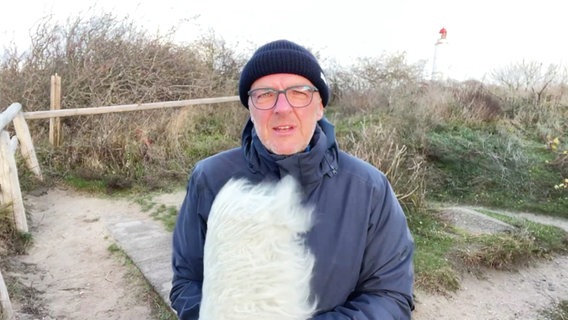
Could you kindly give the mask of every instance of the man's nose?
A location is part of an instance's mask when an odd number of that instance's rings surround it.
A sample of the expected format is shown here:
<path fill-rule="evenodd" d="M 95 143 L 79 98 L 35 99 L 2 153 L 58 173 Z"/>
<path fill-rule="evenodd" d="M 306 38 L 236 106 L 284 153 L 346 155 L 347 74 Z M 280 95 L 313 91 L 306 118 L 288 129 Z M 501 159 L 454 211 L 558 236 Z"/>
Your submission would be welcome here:
<path fill-rule="evenodd" d="M 291 109 L 292 107 L 289 103 L 284 92 L 280 92 L 278 95 L 275 107 L 274 106 L 275 111 L 281 111 L 279 112 L 286 111 L 287 109 Z"/>

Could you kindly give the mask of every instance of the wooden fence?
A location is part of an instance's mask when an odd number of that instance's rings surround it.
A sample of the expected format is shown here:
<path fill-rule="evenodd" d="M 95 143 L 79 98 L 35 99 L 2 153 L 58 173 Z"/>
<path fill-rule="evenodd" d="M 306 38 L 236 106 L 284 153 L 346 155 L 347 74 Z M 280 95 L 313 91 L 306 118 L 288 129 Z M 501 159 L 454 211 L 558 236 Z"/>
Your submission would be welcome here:
<path fill-rule="evenodd" d="M 0 273 L 0 319 L 13 320 L 14 316 L 13 310 L 11 305 L 7 289 L 3 278 L 1 272 Z"/>
<path fill-rule="evenodd" d="M 19 181 L 16 163 L 15 154 L 19 144 L 22 155 L 27 165 L 38 178 L 42 180 L 42 176 L 33 145 L 29 129 L 23 115 L 22 106 L 18 103 L 12 103 L 5 111 L 0 114 L 0 204 L 11 209 L 14 224 L 18 232 L 28 233 L 28 228 Z M 0 273 L 0 317 L 7 319 L 13 319 L 13 312 L 8 293 L 2 274 Z M 13 121 L 15 134 L 12 138 L 4 128 Z"/>
<path fill-rule="evenodd" d="M 0 114 L 0 204 L 11 206 L 15 227 L 20 232 L 28 233 L 28 226 L 19 182 L 15 157 L 15 152 L 19 144 L 22 155 L 29 169 L 42 181 L 42 175 L 26 120 L 41 119 L 50 119 L 49 142 L 55 147 L 59 147 L 63 140 L 63 135 L 60 118 L 63 117 L 148 110 L 190 106 L 194 105 L 213 104 L 239 101 L 239 96 L 235 96 L 149 103 L 121 105 L 68 109 L 61 109 L 61 78 L 56 73 L 51 79 L 50 111 L 22 112 L 22 105 L 15 102 Z M 13 313 L 5 283 L 0 271 L 0 319 L 13 319 Z M 11 137 L 4 128 L 13 121 L 15 135 Z"/>
<path fill-rule="evenodd" d="M 20 151 L 29 169 L 41 180 L 42 176 L 40 168 L 35 152 L 29 129 L 24 117 L 21 104 L 17 103 L 12 103 L 0 116 L 0 183 L 1 203 L 4 205 L 10 205 L 13 213 L 13 218 L 16 228 L 20 232 L 28 232 L 28 228 L 21 193 L 16 163 L 15 154 L 19 144 L 21 144 Z M 15 134 L 11 138 L 9 133 L 4 129 L 11 121 L 13 123 Z"/>
<path fill-rule="evenodd" d="M 49 141 L 54 147 L 58 147 L 62 143 L 63 135 L 60 118 L 63 117 L 112 113 L 122 112 L 141 111 L 156 109 L 183 107 L 194 105 L 214 104 L 239 101 L 239 96 L 234 96 L 211 98 L 206 98 L 185 100 L 161 102 L 106 106 L 83 108 L 65 109 L 61 109 L 61 78 L 56 74 L 51 77 L 50 110 L 47 111 L 24 112 L 24 118 L 29 120 L 38 119 L 50 119 L 50 124 Z"/>
<path fill-rule="evenodd" d="M 117 105 L 96 107 L 69 109 L 65 109 L 44 111 L 24 112 L 24 119 L 42 119 L 86 115 L 90 115 L 121 112 L 140 111 L 155 109 L 160 109 L 178 107 L 182 107 L 194 105 L 212 104 L 239 101 L 239 96 L 227 96 L 229 97 L 207 98 L 163 102 Z"/>

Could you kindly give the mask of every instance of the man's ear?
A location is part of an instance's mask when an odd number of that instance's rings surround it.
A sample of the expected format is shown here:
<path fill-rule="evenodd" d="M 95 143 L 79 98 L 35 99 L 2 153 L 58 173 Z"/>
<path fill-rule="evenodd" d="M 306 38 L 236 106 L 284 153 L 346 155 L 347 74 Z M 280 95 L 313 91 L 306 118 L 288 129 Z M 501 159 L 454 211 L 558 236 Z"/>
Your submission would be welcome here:
<path fill-rule="evenodd" d="M 318 109 L 317 114 L 318 120 L 321 120 L 324 114 L 324 108 L 322 104 L 320 102 L 320 107 Z"/>

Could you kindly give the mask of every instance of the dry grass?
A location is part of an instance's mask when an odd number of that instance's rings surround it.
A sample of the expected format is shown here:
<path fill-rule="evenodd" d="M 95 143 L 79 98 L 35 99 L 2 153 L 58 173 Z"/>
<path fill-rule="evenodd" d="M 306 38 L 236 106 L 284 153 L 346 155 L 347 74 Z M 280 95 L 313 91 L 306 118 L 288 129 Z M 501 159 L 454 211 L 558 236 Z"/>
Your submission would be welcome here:
<path fill-rule="evenodd" d="M 16 230 L 11 207 L 11 204 L 0 205 L 0 258 L 13 254 L 24 254 L 28 247 L 31 245 L 32 241 L 30 234 L 24 234 L 20 233 Z"/>
<path fill-rule="evenodd" d="M 351 126 L 354 130 L 349 131 L 339 138 L 340 144 L 344 149 L 356 156 L 367 161 L 385 173 L 397 194 L 397 196 L 402 203 L 413 208 L 418 208 L 422 206 L 424 199 L 424 161 L 419 155 L 409 153 L 407 145 L 398 143 L 400 140 L 395 129 L 388 128 L 381 123 L 374 122 L 372 119 L 366 118 Z"/>
<path fill-rule="evenodd" d="M 62 108 L 80 108 L 234 95 L 242 58 L 213 35 L 207 35 L 189 46 L 174 45 L 170 40 L 170 34 L 151 35 L 126 20 L 117 20 L 111 13 L 97 17 L 72 19 L 65 25 L 54 24 L 49 19 L 40 23 L 32 37 L 32 51 L 21 54 L 15 50 L 7 51 L 0 70 L 0 104 L 7 105 L 16 101 L 22 103 L 25 111 L 47 110 L 49 101 L 49 78 L 56 73 L 62 77 Z M 138 182 L 154 188 L 161 188 L 160 181 L 185 179 L 195 159 L 187 154 L 195 144 L 206 143 L 211 150 L 204 150 L 194 156 L 204 156 L 234 144 L 235 137 L 239 137 L 241 124 L 235 125 L 243 116 L 244 108 L 232 106 L 203 106 L 91 116 L 62 118 L 64 143 L 60 149 L 54 150 L 47 143 L 48 122 L 44 120 L 29 121 L 29 125 L 42 165 L 48 176 L 65 178 L 72 175 L 80 178 L 116 181 L 120 177 L 125 188 Z M 206 141 L 212 134 L 215 141 Z"/>

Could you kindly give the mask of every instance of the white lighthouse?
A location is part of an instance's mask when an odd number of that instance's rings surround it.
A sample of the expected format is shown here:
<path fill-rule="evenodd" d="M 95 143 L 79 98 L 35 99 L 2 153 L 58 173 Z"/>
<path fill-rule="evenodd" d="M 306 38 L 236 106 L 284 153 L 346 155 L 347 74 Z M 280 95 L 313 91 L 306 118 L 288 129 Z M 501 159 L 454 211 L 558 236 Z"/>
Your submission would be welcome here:
<path fill-rule="evenodd" d="M 447 37 L 447 30 L 443 27 L 439 32 L 441 37 L 436 41 L 434 55 L 433 59 L 432 76 L 432 80 L 439 81 L 447 80 L 450 66 L 450 61 Z"/>

